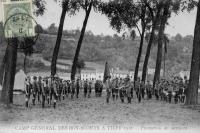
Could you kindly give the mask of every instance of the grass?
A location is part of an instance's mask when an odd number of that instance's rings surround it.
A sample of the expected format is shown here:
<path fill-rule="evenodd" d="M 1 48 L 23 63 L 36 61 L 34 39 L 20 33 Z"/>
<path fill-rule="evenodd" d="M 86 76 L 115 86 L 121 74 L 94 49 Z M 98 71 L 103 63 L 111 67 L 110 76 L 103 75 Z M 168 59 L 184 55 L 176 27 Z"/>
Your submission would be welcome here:
<path fill-rule="evenodd" d="M 14 105 L 10 109 L 6 109 L 0 106 L 0 125 L 3 124 L 7 125 L 11 124 L 26 123 L 32 124 L 33 123 L 53 123 L 57 124 L 61 123 L 70 124 L 98 124 L 102 125 L 106 124 L 117 125 L 132 125 L 136 126 L 147 125 L 157 125 L 161 126 L 166 125 L 172 125 L 192 127 L 198 127 L 200 124 L 200 119 L 199 110 L 192 109 L 188 108 L 184 108 L 181 104 L 170 104 L 163 101 L 151 100 L 144 100 L 140 103 L 138 103 L 136 98 L 133 99 L 132 104 L 127 104 L 126 101 L 123 105 L 119 100 L 114 102 L 112 101 L 108 104 L 106 104 L 106 94 L 104 93 L 102 97 L 95 98 L 93 94 L 91 98 L 83 98 L 83 94 L 80 95 L 80 98 L 72 100 L 68 98 L 66 100 L 59 102 L 56 109 L 52 107 L 46 106 L 43 110 L 40 103 L 35 106 L 30 106 L 29 108 L 25 108 L 24 102 L 25 98 L 24 95 L 14 95 Z"/>

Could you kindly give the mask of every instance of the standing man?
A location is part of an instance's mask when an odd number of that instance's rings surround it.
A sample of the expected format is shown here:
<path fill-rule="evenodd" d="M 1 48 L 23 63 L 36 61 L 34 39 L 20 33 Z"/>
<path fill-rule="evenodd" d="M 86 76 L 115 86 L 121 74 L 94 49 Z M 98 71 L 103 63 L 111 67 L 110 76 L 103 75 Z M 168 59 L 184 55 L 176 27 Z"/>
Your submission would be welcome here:
<path fill-rule="evenodd" d="M 84 96 L 86 99 L 88 87 L 88 82 L 87 79 L 84 83 Z"/>
<path fill-rule="evenodd" d="M 92 88 L 92 82 L 89 82 L 88 89 L 88 98 L 92 97 L 91 96 Z"/>
<path fill-rule="evenodd" d="M 152 93 L 150 81 L 148 80 L 145 88 L 146 88 L 147 95 L 147 99 L 151 99 L 152 97 Z"/>
<path fill-rule="evenodd" d="M 76 97 L 77 99 L 79 95 L 80 85 L 79 79 L 77 79 L 76 82 Z"/>
<path fill-rule="evenodd" d="M 46 89 L 47 85 L 47 84 L 45 79 L 43 77 L 41 84 L 41 88 L 42 102 L 42 108 L 44 108 L 45 104 L 45 98 L 46 94 L 47 90 L 46 92 L 47 88 Z"/>
<path fill-rule="evenodd" d="M 37 98 L 38 96 L 38 102 L 41 102 L 40 98 L 42 93 L 42 77 L 40 76 L 39 75 L 37 83 L 38 87 Z"/>
<path fill-rule="evenodd" d="M 32 95 L 33 93 L 33 97 L 32 102 L 34 106 L 35 104 L 35 102 L 38 91 L 37 78 L 35 75 L 33 78 L 33 84 L 32 82 L 33 87 L 33 91 Z"/>
<path fill-rule="evenodd" d="M 31 93 L 32 87 L 30 80 L 30 79 L 29 75 L 25 80 L 25 88 L 26 100 L 25 98 L 26 102 L 26 107 L 28 107 L 30 97 Z"/>
<path fill-rule="evenodd" d="M 139 77 L 135 83 L 135 89 L 138 100 L 139 104 L 141 101 L 141 92 L 140 83 L 140 79 Z"/>
<path fill-rule="evenodd" d="M 143 100 L 144 99 L 145 93 L 145 82 L 143 80 L 140 85 L 141 90 L 141 94 Z"/>
<path fill-rule="evenodd" d="M 131 104 L 131 85 L 130 78 L 127 77 L 126 80 L 126 85 L 125 83 L 126 87 L 125 85 L 127 97 L 128 104 Z"/>
<path fill-rule="evenodd" d="M 71 99 L 73 99 L 75 92 L 75 82 L 76 81 L 72 80 L 71 85 Z"/>
<path fill-rule="evenodd" d="M 106 102 L 109 103 L 109 101 L 111 93 L 111 88 L 112 90 L 111 85 L 111 80 L 110 82 L 111 77 L 109 76 L 106 81 L 105 84 L 106 91 L 107 93 Z"/>
<path fill-rule="evenodd" d="M 54 98 L 54 102 L 53 107 L 56 108 L 56 104 L 58 97 L 58 92 L 57 91 L 58 85 L 55 78 L 53 76 L 52 81 L 53 79 L 52 85 L 53 89 L 52 87 L 52 93 Z"/>

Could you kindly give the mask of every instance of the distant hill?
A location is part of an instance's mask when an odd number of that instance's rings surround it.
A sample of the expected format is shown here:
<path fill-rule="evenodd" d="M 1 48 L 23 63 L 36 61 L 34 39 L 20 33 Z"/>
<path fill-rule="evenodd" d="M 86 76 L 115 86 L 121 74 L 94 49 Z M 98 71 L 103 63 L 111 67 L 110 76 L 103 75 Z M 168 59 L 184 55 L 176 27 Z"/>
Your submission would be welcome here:
<path fill-rule="evenodd" d="M 129 38 L 123 39 L 119 36 L 116 35 L 112 36 L 97 35 L 93 35 L 91 31 L 87 31 L 84 38 L 80 54 L 80 58 L 86 61 L 86 66 L 92 68 L 103 67 L 106 61 L 108 61 L 112 67 L 116 67 L 120 69 L 133 70 L 135 65 L 138 52 L 140 38 L 138 37 L 133 41 Z M 171 37 L 168 46 L 168 50 L 166 56 L 166 66 L 167 70 L 173 73 L 177 73 L 181 70 L 186 70 L 190 68 L 191 54 L 192 50 L 192 46 L 193 36 L 186 36 L 178 39 L 175 37 Z M 58 64 L 65 64 L 69 66 L 71 65 L 74 55 L 78 39 L 79 39 L 80 31 L 78 30 L 69 31 L 65 30 L 63 33 L 63 36 L 60 48 Z M 34 48 L 35 51 L 39 57 L 45 60 L 50 62 L 51 60 L 56 39 L 56 33 L 48 31 L 46 28 L 40 35 Z M 46 66 L 40 60 L 35 64 L 33 57 L 28 65 L 31 71 L 46 70 L 50 70 L 50 67 Z M 155 66 L 157 50 L 156 43 L 152 48 L 151 56 L 149 62 L 149 67 L 154 68 Z M 0 64 L 5 53 L 6 44 L 5 40 L 1 36 L 0 43 Z M 147 45 L 145 40 L 140 66 L 140 71 L 142 68 L 144 59 Z M 23 53 L 20 53 L 18 60 L 18 69 L 22 68 L 23 60 Z"/>

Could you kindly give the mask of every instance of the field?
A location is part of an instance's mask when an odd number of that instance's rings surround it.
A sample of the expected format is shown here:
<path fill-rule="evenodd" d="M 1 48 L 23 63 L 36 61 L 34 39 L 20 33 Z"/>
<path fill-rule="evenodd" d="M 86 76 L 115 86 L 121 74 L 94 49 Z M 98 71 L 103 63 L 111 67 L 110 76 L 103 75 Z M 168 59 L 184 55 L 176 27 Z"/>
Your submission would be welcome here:
<path fill-rule="evenodd" d="M 0 125 L 3 127 L 9 127 L 9 129 L 12 129 L 14 125 L 27 125 L 34 124 L 38 125 L 45 124 L 63 124 L 67 125 L 71 124 L 86 125 L 121 125 L 119 126 L 128 125 L 138 127 L 155 126 L 160 128 L 166 126 L 171 129 L 175 128 L 186 129 L 197 129 L 200 125 L 200 114 L 198 109 L 192 109 L 184 107 L 180 104 L 168 103 L 162 101 L 150 100 L 144 100 L 139 104 L 135 98 L 132 103 L 128 105 L 126 101 L 123 105 L 119 100 L 114 102 L 112 101 L 108 104 L 106 104 L 105 99 L 105 94 L 101 97 L 97 98 L 93 96 L 90 98 L 84 98 L 81 94 L 79 99 L 72 100 L 68 98 L 58 103 L 57 108 L 49 107 L 42 109 L 40 104 L 26 108 L 25 109 L 24 102 L 24 95 L 15 95 L 14 99 L 15 101 L 11 108 L 6 109 L 0 106 Z"/>

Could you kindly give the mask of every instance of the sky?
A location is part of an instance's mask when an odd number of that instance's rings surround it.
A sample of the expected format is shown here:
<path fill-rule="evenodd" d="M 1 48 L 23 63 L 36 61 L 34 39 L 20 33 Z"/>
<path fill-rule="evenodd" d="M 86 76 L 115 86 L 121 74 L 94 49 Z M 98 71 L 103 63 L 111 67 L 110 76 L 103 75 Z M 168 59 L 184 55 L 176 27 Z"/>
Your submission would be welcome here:
<path fill-rule="evenodd" d="M 173 14 L 171 18 L 169 20 L 169 26 L 166 27 L 166 31 L 165 32 L 171 36 L 173 36 L 179 33 L 183 36 L 189 35 L 193 35 L 194 33 L 194 29 L 196 17 L 196 10 L 193 11 L 189 13 L 185 12 L 181 12 L 177 15 Z M 92 11 L 88 21 L 88 24 L 86 30 L 90 30 L 96 35 L 101 35 L 99 34 L 108 35 L 112 35 L 117 33 L 116 31 L 111 28 L 108 20 L 105 16 L 100 14 L 93 11 Z M 42 25 L 43 27 L 47 28 L 50 24 L 55 23 L 57 27 L 58 26 L 60 18 L 61 13 L 61 9 L 58 4 L 53 1 L 55 0 L 49 0 L 45 3 L 47 3 L 46 10 L 44 15 L 40 17 L 36 17 L 37 23 Z M 70 30 L 79 28 L 80 29 L 81 29 L 85 14 L 84 11 L 80 11 L 77 15 L 71 17 L 67 16 L 65 20 L 64 29 Z M 0 4 L 0 21 L 2 21 L 2 10 L 1 1 Z"/>

